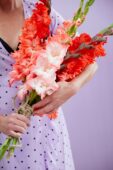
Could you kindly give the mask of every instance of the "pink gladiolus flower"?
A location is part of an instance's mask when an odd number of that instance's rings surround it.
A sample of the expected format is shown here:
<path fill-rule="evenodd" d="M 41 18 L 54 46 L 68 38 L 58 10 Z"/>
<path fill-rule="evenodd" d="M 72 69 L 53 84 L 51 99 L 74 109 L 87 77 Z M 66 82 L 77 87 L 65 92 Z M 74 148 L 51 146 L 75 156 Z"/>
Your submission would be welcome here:
<path fill-rule="evenodd" d="M 42 81 L 44 80 L 37 77 L 35 78 L 30 80 L 25 83 L 31 88 L 35 90 L 36 90 L 37 94 L 41 96 L 41 100 L 42 99 L 47 95 L 50 95 L 51 94 L 58 89 L 58 85 L 55 81 L 55 76 L 53 80 L 53 78 L 45 81 L 46 80 Z"/>
<path fill-rule="evenodd" d="M 65 44 L 66 46 L 66 42 L 69 46 L 68 42 L 69 43 L 71 41 L 71 37 L 69 36 L 67 32 L 68 32 L 69 28 L 71 27 L 73 23 L 70 21 L 65 21 L 63 24 L 58 27 L 53 37 L 52 36 L 52 40 L 59 42 L 61 44 Z"/>
<path fill-rule="evenodd" d="M 24 84 L 20 86 L 19 85 L 19 89 L 17 95 L 18 96 L 20 100 L 24 100 L 24 99 L 27 94 L 29 90 L 31 90 L 29 86 L 28 87 L 26 83 Z"/>
<path fill-rule="evenodd" d="M 49 63 L 58 69 L 60 68 L 61 63 L 62 63 L 67 51 L 68 47 L 68 46 L 60 44 L 59 42 L 55 41 L 50 41 L 47 46 L 46 49 L 46 53 L 48 60 Z"/>

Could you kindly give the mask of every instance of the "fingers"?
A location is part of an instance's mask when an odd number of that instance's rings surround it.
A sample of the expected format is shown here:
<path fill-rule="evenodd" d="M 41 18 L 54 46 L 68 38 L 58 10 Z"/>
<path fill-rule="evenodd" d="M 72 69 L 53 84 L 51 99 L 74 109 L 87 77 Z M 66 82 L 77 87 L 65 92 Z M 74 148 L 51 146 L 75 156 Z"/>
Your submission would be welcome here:
<path fill-rule="evenodd" d="M 24 128 L 15 124 L 9 124 L 9 129 L 11 129 L 11 131 L 15 131 L 17 134 L 17 132 L 21 134 L 25 133 L 25 132 L 27 128 Z M 9 132 L 10 132 L 10 131 L 9 130 Z"/>
<path fill-rule="evenodd" d="M 16 113 L 11 113 L 10 115 L 6 116 L 3 117 L 1 127 L 1 132 L 7 135 L 9 135 L 15 137 L 19 137 L 24 133 L 25 133 L 26 130 L 30 124 L 30 120 L 26 117 L 24 115 L 20 115 Z"/>
<path fill-rule="evenodd" d="M 49 96 L 45 98 L 41 101 L 33 105 L 33 110 L 35 110 L 39 108 L 43 107 L 50 103 L 51 101 L 50 97 Z"/>
<path fill-rule="evenodd" d="M 53 112 L 55 112 L 55 110 L 57 110 L 54 104 L 53 105 L 52 103 L 40 109 L 36 110 L 35 110 L 33 114 L 36 115 L 42 116 L 44 114 L 49 114 Z"/>
<path fill-rule="evenodd" d="M 16 113 L 12 113 L 8 118 L 7 131 L 6 133 L 11 136 L 15 137 L 19 137 L 24 133 L 25 133 L 27 128 L 30 124 L 30 120 L 26 117 L 24 115 L 20 115 Z"/>
<path fill-rule="evenodd" d="M 24 122 L 20 120 L 16 119 L 16 120 L 15 122 L 13 118 L 11 119 L 9 119 L 9 123 L 12 123 L 22 127 L 25 129 L 27 128 L 27 124 Z"/>
<path fill-rule="evenodd" d="M 35 112 L 34 115 L 34 116 L 38 116 L 43 117 L 43 115 L 48 115 L 54 113 L 58 112 L 57 111 L 56 108 L 54 111 L 54 109 L 50 111 L 45 113 L 43 112 L 42 114 L 41 112 L 39 113 Z"/>
<path fill-rule="evenodd" d="M 24 133 L 26 132 L 27 126 L 28 125 L 30 120 L 24 116 L 23 115 L 19 115 L 15 113 L 13 113 L 8 117 L 8 121 L 6 127 L 7 125 L 6 133 L 11 136 L 15 137 L 19 137 Z"/>
<path fill-rule="evenodd" d="M 21 137 L 21 133 L 17 133 L 17 132 L 11 130 L 9 133 L 9 137 L 10 136 L 18 138 Z"/>
<path fill-rule="evenodd" d="M 47 105 L 47 106 L 44 107 L 40 109 L 35 110 L 34 113 L 35 114 L 41 115 L 44 114 L 48 114 L 48 111 L 49 113 L 52 109 L 52 107 Z"/>
<path fill-rule="evenodd" d="M 25 124 L 28 126 L 30 126 L 30 119 L 23 115 L 18 114 L 14 113 L 13 112 L 12 116 L 17 119 L 15 123 L 18 123 L 20 125 L 25 126 Z"/>

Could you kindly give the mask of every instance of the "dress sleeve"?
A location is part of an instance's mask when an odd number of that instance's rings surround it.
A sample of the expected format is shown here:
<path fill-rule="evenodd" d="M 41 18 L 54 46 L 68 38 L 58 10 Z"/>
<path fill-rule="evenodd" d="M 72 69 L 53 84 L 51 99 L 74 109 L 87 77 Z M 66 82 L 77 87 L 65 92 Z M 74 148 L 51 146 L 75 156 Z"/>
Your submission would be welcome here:
<path fill-rule="evenodd" d="M 51 29 L 51 33 L 54 34 L 58 26 L 62 24 L 64 22 L 64 18 L 53 8 L 51 10 L 51 18 L 52 20 L 50 28 Z"/>

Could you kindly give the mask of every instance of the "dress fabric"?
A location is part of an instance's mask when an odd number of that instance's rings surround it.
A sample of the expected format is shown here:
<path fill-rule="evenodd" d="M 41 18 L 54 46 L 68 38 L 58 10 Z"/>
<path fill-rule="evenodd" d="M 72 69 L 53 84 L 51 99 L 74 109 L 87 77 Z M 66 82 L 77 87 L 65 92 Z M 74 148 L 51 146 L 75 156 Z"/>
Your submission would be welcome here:
<path fill-rule="evenodd" d="M 22 145 L 23 146 L 16 149 L 13 157 L 12 157 L 8 160 L 4 157 L 0 162 L 0 170 L 29 170 L 27 169 L 34 170 L 75 170 L 73 160 L 70 144 L 68 133 L 63 113 L 61 107 L 58 112 L 58 118 L 55 120 L 51 120 L 46 116 L 45 116 L 41 118 L 37 116 L 31 117 L 31 126 L 29 127 L 28 128 L 26 133 L 22 135 L 21 139 Z M 12 85 L 12 87 L 9 87 L 8 82 L 9 78 L 9 74 L 8 74 L 12 69 L 12 65 L 14 62 L 11 56 L 10 50 L 7 49 L 2 41 L 0 41 L 0 114 L 6 116 L 11 113 L 15 111 L 13 102 L 13 97 L 16 95 L 17 91 L 18 82 Z M 52 20 L 51 29 L 54 34 L 54 32 L 58 25 L 59 25 L 63 22 L 63 18 L 53 9 L 52 8 L 51 15 Z M 34 3 L 27 0 L 23 1 L 24 12 L 25 18 L 27 18 L 32 15 L 32 10 L 34 7 Z M 0 133 L 0 146 L 2 145 L 6 138 L 6 134 Z M 18 98 L 16 103 L 18 107 L 20 103 L 21 103 Z"/>

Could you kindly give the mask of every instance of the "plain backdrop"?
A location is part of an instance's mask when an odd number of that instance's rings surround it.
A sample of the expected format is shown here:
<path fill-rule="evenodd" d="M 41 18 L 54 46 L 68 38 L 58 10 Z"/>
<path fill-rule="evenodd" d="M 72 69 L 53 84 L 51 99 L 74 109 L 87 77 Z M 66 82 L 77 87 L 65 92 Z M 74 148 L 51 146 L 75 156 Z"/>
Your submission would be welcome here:
<path fill-rule="evenodd" d="M 93 79 L 88 84 L 84 86 L 78 94 L 73 97 L 63 106 L 64 112 L 67 122 L 71 143 L 75 164 L 76 170 L 113 170 L 113 37 L 109 39 L 109 43 L 106 45 L 106 49 L 107 53 L 106 57 L 98 60 L 99 69 Z M 113 22 L 113 0 L 96 0 L 90 12 L 84 25 L 79 29 L 79 33 L 83 32 L 87 32 L 93 35 L 99 31 Z M 73 15 L 79 4 L 79 0 L 53 0 L 53 5 L 56 10 L 66 19 L 70 19 Z"/>

